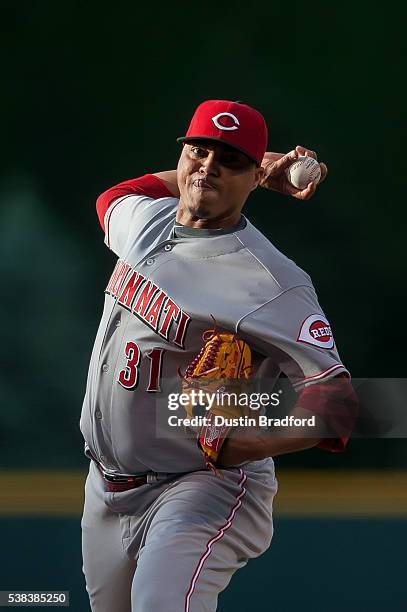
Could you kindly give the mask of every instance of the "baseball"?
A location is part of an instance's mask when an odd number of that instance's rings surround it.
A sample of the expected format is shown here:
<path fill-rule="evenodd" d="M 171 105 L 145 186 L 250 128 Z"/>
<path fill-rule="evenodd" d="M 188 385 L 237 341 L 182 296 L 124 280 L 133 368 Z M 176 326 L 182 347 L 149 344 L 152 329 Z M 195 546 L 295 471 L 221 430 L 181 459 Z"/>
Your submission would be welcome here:
<path fill-rule="evenodd" d="M 319 181 L 321 176 L 321 172 L 319 164 L 314 158 L 306 156 L 300 156 L 294 163 L 290 165 L 286 172 L 289 182 L 298 189 L 305 189 L 310 182 L 315 180 Z"/>

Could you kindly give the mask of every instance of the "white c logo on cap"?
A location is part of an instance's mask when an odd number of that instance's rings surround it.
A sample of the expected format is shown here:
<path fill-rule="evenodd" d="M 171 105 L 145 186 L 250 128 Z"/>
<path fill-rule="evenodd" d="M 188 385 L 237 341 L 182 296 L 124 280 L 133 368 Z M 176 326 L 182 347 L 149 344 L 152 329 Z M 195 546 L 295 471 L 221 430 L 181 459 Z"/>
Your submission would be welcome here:
<path fill-rule="evenodd" d="M 239 125 L 240 125 L 239 121 L 236 116 L 228 112 L 223 112 L 211 118 L 213 122 L 217 128 L 222 130 L 229 131 L 237 130 Z M 225 116 L 230 117 L 236 125 L 230 127 L 226 127 L 222 125 L 219 123 L 219 119 Z"/>

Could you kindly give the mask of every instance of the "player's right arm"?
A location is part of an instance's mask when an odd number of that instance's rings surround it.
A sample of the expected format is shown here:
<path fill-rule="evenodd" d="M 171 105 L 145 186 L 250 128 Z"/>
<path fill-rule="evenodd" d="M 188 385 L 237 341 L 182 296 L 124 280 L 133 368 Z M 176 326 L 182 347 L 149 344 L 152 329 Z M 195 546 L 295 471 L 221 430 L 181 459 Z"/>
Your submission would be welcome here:
<path fill-rule="evenodd" d="M 177 170 L 169 170 L 151 174 L 147 174 L 138 178 L 128 180 L 120 183 L 103 192 L 98 198 L 96 206 L 100 223 L 105 233 L 105 241 L 108 247 L 121 257 L 129 238 L 130 231 L 137 232 L 138 228 L 142 229 L 148 218 L 152 216 L 149 206 L 153 200 L 169 198 L 178 199 L 180 194 L 177 182 Z M 302 191 L 293 193 L 287 185 L 285 170 L 293 161 L 295 156 L 301 154 L 316 157 L 314 152 L 303 147 L 298 147 L 287 154 L 266 152 L 262 164 L 266 174 L 260 186 L 301 199 L 309 199 L 313 194 L 317 186 L 313 185 Z M 322 181 L 327 172 L 326 166 L 321 164 Z M 133 237 L 137 239 L 137 235 Z"/>

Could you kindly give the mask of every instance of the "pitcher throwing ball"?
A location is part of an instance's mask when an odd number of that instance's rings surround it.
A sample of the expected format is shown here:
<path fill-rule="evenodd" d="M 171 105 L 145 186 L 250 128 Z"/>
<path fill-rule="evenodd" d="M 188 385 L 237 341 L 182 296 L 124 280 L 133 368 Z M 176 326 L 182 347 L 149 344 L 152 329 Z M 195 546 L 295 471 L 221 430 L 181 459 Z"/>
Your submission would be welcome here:
<path fill-rule="evenodd" d="M 227 586 L 234 572 L 269 548 L 273 533 L 272 504 L 277 487 L 272 456 L 318 446 L 329 451 L 344 451 L 348 437 L 339 426 L 355 412 L 355 401 L 345 366 L 341 363 L 328 321 L 319 304 L 310 277 L 283 254 L 241 213 L 250 193 L 259 186 L 305 200 L 314 194 L 316 182 L 299 190 L 288 182 L 286 170 L 300 155 L 317 156 L 301 146 L 285 155 L 267 152 L 267 126 L 261 113 L 240 101 L 209 100 L 197 107 L 182 143 L 177 169 L 125 181 L 103 193 L 97 200 L 97 210 L 107 246 L 119 257 L 105 291 L 105 306 L 92 354 L 80 425 L 90 463 L 83 517 L 83 565 L 91 608 L 95 612 L 208 612 L 216 610 L 219 593 Z M 299 394 L 292 415 L 319 415 L 322 428 L 289 436 L 271 436 L 260 429 L 245 437 L 229 429 L 198 428 L 197 435 L 176 435 L 160 429 L 163 414 L 168 414 L 168 388 L 200 387 L 202 378 L 210 377 L 210 389 L 218 389 L 216 379 L 242 383 L 250 376 L 276 378 L 283 371 Z M 321 175 L 318 188 L 327 174 L 326 166 L 320 163 Z"/>

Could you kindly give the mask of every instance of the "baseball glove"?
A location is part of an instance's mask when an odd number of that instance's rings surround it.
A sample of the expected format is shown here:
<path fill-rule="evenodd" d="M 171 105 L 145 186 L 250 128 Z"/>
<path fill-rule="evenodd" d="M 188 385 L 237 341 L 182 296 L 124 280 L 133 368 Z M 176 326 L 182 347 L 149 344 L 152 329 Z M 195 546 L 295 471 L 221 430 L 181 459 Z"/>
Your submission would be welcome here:
<path fill-rule="evenodd" d="M 203 425 L 195 429 L 198 445 L 203 452 L 207 468 L 217 473 L 216 465 L 221 449 L 230 430 L 239 425 L 239 417 L 247 416 L 249 412 L 247 404 L 239 405 L 239 399 L 242 393 L 248 393 L 252 368 L 251 351 L 249 345 L 232 333 L 221 333 L 217 330 L 215 321 L 215 328 L 205 331 L 202 337 L 204 344 L 200 351 L 187 368 L 182 383 L 182 391 L 189 396 L 189 402 L 184 406 L 189 418 L 202 417 Z"/>

